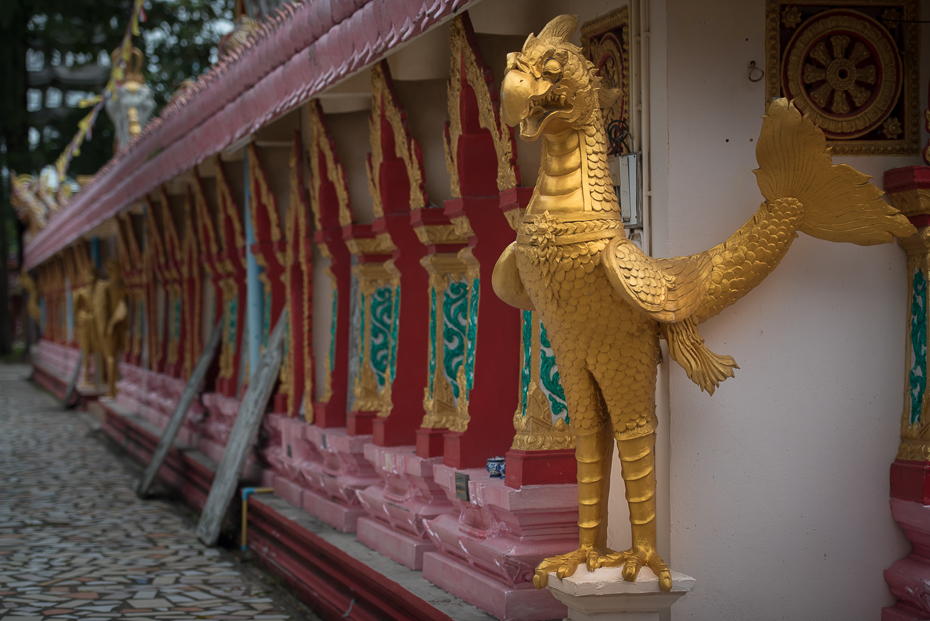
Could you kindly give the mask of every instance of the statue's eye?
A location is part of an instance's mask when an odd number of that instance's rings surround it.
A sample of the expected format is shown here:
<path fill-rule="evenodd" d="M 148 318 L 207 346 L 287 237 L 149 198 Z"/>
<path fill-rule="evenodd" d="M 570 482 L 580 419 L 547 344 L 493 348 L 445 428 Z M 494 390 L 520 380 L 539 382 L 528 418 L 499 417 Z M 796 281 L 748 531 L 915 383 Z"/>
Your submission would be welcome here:
<path fill-rule="evenodd" d="M 550 58 L 544 63 L 542 71 L 543 75 L 549 78 L 557 79 L 561 76 L 562 68 L 561 64 L 553 58 Z"/>

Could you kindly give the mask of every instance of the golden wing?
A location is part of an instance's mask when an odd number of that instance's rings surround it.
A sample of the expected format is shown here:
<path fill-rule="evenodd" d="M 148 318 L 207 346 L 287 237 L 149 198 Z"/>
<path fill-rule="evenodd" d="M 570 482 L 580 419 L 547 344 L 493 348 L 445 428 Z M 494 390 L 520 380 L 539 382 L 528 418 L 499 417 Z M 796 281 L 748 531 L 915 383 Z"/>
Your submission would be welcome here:
<path fill-rule="evenodd" d="M 668 340 L 670 356 L 686 371 L 689 378 L 702 389 L 712 394 L 717 386 L 728 377 L 733 377 L 733 372 L 738 366 L 732 357 L 716 354 L 708 349 L 698 331 L 694 316 L 712 283 L 713 262 L 710 254 L 706 252 L 692 256 L 669 259 L 656 259 L 647 255 L 626 238 L 618 237 L 611 241 L 602 253 L 602 263 L 610 281 L 626 302 L 659 322 L 662 335 Z"/>
<path fill-rule="evenodd" d="M 668 259 L 658 259 L 648 256 L 625 237 L 616 237 L 606 246 L 602 254 L 602 262 L 608 278 L 624 300 L 632 306 L 656 320 L 665 323 L 680 321 L 690 316 L 698 307 L 705 292 L 712 267 L 710 256 L 705 252 L 693 256 Z"/>
<path fill-rule="evenodd" d="M 505 248 L 495 265 L 492 275 L 492 287 L 497 296 L 506 303 L 514 307 L 524 310 L 535 311 L 535 308 L 522 282 L 516 262 L 516 257 L 514 253 L 515 241 Z"/>

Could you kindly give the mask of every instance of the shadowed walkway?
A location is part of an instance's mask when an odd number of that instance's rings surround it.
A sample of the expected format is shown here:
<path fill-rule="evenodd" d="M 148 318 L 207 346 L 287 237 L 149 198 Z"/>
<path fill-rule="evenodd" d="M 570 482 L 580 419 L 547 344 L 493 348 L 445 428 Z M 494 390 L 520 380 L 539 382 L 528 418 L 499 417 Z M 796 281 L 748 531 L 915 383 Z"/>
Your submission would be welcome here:
<path fill-rule="evenodd" d="M 0 365 L 0 620 L 82 619 L 87 620 L 132 619 L 136 620 L 219 619 L 228 620 L 315 619 L 312 615 L 300 611 L 294 600 L 262 582 L 262 574 L 241 564 L 224 551 L 207 548 L 197 540 L 192 526 L 168 501 L 140 501 L 133 492 L 137 475 L 107 449 L 78 412 L 63 412 L 55 399 L 25 381 L 30 369 L 26 365 Z"/>

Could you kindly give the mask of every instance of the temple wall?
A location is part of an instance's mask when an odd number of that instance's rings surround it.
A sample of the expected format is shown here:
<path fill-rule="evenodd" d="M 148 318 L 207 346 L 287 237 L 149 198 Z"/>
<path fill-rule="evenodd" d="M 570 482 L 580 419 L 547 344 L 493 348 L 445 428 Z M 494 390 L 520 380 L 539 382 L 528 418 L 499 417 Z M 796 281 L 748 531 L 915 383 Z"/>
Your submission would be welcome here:
<path fill-rule="evenodd" d="M 897 451 L 904 379 L 906 279 L 904 250 L 894 244 L 867 248 L 820 241 L 802 234 L 773 275 L 744 299 L 701 327 L 710 349 L 734 356 L 742 368 L 711 397 L 700 391 L 677 365 L 660 371 L 669 374 L 670 423 L 658 432 L 670 441 L 670 565 L 697 578 L 698 587 L 673 608 L 672 618 L 771 619 L 776 609 L 780 619 L 875 619 L 881 607 L 894 603 L 881 572 L 910 550 L 889 509 L 889 467 Z M 764 67 L 764 1 L 734 0 L 707 4 L 673 0 L 654 4 L 652 19 L 654 62 L 652 77 L 654 254 L 666 256 L 695 253 L 721 242 L 753 214 L 761 199 L 752 171 L 765 98 L 764 82 L 750 83 L 746 68 L 751 60 Z M 885 169 L 921 163 L 920 157 L 837 157 L 880 181 Z M 924 38 L 920 84 L 927 84 L 928 49 Z"/>
<path fill-rule="evenodd" d="M 903 391 L 907 286 L 904 251 L 896 245 L 865 247 L 825 242 L 801 235 L 776 271 L 751 294 L 700 328 L 711 350 L 734 356 L 741 368 L 711 396 L 701 391 L 669 357 L 666 344 L 658 371 L 657 522 L 659 552 L 672 568 L 697 578 L 697 588 L 673 607 L 672 619 L 811 619 L 875 619 L 881 607 L 895 603 L 881 573 L 911 549 L 889 511 L 889 468 L 898 448 Z M 650 61 L 645 87 L 651 137 L 651 255 L 665 257 L 697 253 L 721 242 L 753 215 L 762 199 L 752 172 L 765 106 L 765 83 L 747 79 L 749 61 L 765 68 L 765 0 L 716 0 L 712 4 L 681 0 L 642 0 L 649 8 L 650 36 L 644 39 Z M 410 134 L 420 141 L 427 192 L 436 207 L 452 197 L 442 144 L 448 64 L 448 25 L 441 25 L 389 57 L 396 90 L 408 116 Z M 370 133 L 371 69 L 366 67 L 319 97 L 346 176 L 354 224 L 371 224 L 376 216 L 366 173 Z M 623 0 L 485 0 L 469 7 L 478 42 L 499 86 L 507 54 L 559 13 L 577 13 L 581 24 L 625 4 Z M 290 198 L 290 150 L 295 128 L 300 130 L 305 156 L 311 143 L 307 105 L 258 130 L 254 138 L 283 227 Z M 321 400 L 332 326 L 333 286 L 327 272 L 330 262 L 313 243 L 313 302 L 314 400 Z M 629 546 L 629 524 L 619 464 L 615 458 L 610 499 L 609 545 L 619 550 Z M 920 156 L 835 158 L 881 181 L 884 170 L 921 163 Z M 358 362 L 358 281 L 354 281 L 350 309 L 340 308 L 341 322 L 351 315 L 349 410 Z M 237 206 L 246 218 L 242 152 L 222 155 Z M 539 143 L 516 145 L 523 186 L 534 185 L 540 158 Z M 183 238 L 186 186 L 177 183 L 167 200 Z M 169 300 L 162 284 L 154 292 L 158 326 L 151 326 L 164 340 Z M 204 276 L 202 320 L 205 340 L 211 327 L 214 290 Z M 930 79 L 930 31 L 923 25 L 919 85 Z M 118 254 L 113 235 L 100 250 L 101 260 Z M 216 202 L 216 181 L 204 173 L 208 203 Z M 930 14 L 930 0 L 921 0 L 924 18 Z"/>

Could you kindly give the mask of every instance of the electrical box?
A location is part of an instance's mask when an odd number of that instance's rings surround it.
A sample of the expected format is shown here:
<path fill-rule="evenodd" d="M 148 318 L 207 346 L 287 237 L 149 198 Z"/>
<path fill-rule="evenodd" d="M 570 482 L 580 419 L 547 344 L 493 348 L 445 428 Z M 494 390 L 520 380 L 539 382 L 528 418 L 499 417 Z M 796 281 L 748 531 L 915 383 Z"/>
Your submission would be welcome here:
<path fill-rule="evenodd" d="M 609 157 L 608 162 L 613 185 L 615 190 L 625 228 L 630 229 L 643 229 L 642 203 L 641 168 L 641 154 L 637 152 Z"/>

